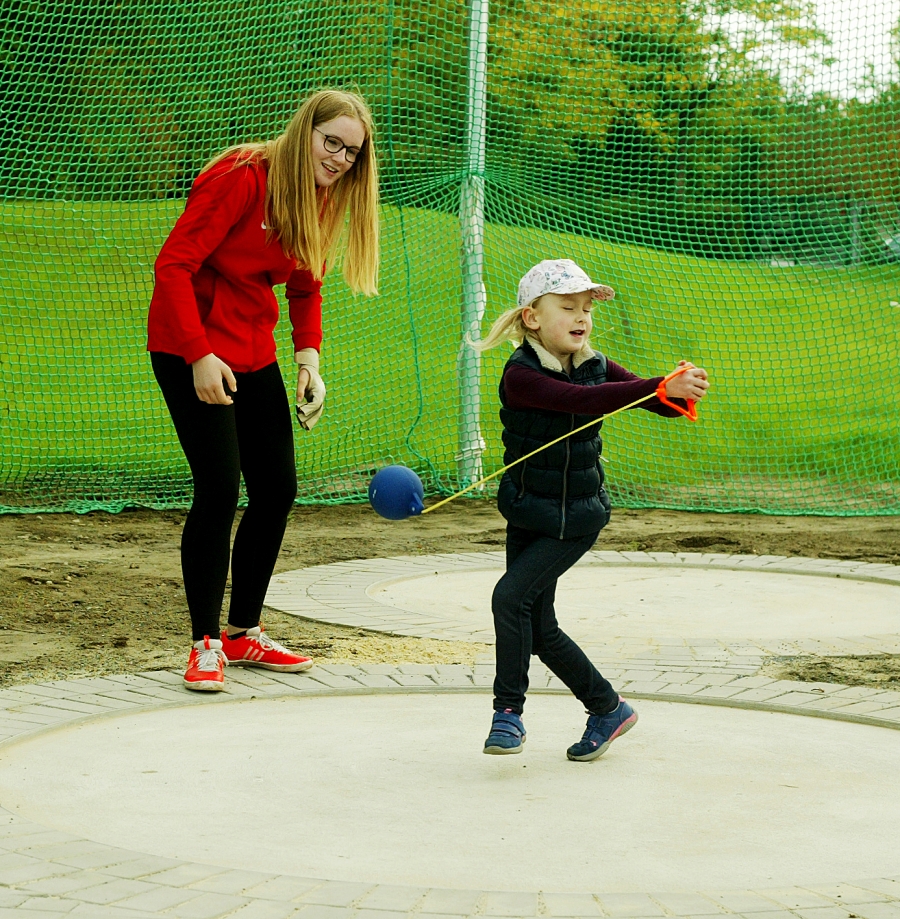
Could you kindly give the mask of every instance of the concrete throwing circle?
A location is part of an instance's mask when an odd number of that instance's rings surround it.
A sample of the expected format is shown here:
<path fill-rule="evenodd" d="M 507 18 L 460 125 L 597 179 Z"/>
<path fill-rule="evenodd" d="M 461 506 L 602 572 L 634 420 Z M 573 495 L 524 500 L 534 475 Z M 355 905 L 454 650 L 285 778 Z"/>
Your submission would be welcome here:
<path fill-rule="evenodd" d="M 809 637 L 830 638 L 856 633 L 875 634 L 900 630 L 900 589 L 885 584 L 780 573 L 710 569 L 581 566 L 571 570 L 559 581 L 556 606 L 565 620 L 565 629 L 576 641 L 591 642 L 603 638 L 649 638 L 666 643 L 688 634 L 693 638 L 802 640 Z M 440 614 L 480 631 L 491 616 L 491 595 L 502 569 L 418 575 L 371 586 L 367 594 L 384 605 L 430 617 Z"/>
<path fill-rule="evenodd" d="M 140 852 L 241 869 L 397 885 L 523 891 L 653 892 L 800 886 L 896 874 L 900 844 L 900 796 L 896 795 L 897 732 L 880 728 L 776 713 L 648 701 L 637 702 L 640 724 L 595 764 L 570 764 L 563 753 L 584 727 L 579 707 L 569 696 L 542 695 L 528 699 L 526 750 L 519 756 L 487 757 L 479 751 L 491 716 L 489 695 L 424 693 L 273 699 L 149 710 L 57 729 L 0 749 L 0 798 L 21 816 L 47 827 Z"/>
<path fill-rule="evenodd" d="M 674 648 L 680 655 L 701 660 L 800 654 L 865 654 L 900 653 L 900 566 L 820 559 L 705 554 L 592 551 L 559 580 L 556 606 L 563 629 L 582 645 L 602 646 L 608 659 L 666 658 Z M 273 578 L 265 603 L 281 611 L 323 621 L 415 636 L 493 643 L 491 593 L 505 566 L 503 553 L 485 552 L 344 562 L 281 573 Z"/>

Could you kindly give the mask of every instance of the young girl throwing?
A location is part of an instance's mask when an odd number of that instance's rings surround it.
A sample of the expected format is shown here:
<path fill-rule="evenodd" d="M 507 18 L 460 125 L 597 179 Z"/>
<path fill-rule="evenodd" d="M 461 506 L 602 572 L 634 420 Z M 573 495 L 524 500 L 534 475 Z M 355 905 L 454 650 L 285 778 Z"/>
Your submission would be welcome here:
<path fill-rule="evenodd" d="M 300 425 L 308 431 L 322 414 L 325 390 L 318 368 L 322 331 L 320 290 L 326 260 L 333 256 L 349 214 L 343 276 L 353 291 L 375 294 L 378 268 L 378 188 L 371 113 L 362 99 L 350 92 L 320 91 L 307 98 L 282 134 L 270 142 L 245 144 L 225 150 L 206 165 L 192 186 L 185 209 L 157 257 L 147 333 L 152 365 L 193 475 L 194 499 L 182 533 L 182 568 L 194 642 L 183 684 L 193 690 L 222 690 L 225 663 L 252 665 L 280 671 L 302 671 L 313 663 L 268 638 L 260 625 L 261 610 L 297 490 L 291 412 L 278 364 L 273 332 L 280 311 L 272 287 L 285 282 L 297 366 L 296 409 Z M 231 549 L 229 541 L 243 474 L 248 501 Z M 219 619 L 230 561 L 232 588 L 227 628 L 219 635 Z"/>
<path fill-rule="evenodd" d="M 600 461 L 600 423 L 561 441 L 508 470 L 499 481 L 498 507 L 507 521 L 507 570 L 494 589 L 492 605 L 496 637 L 496 675 L 494 683 L 494 716 L 484 752 L 490 754 L 519 754 L 526 735 L 522 720 L 531 654 L 536 654 L 584 705 L 589 717 L 582 739 L 567 750 L 569 760 L 590 761 L 602 755 L 613 741 L 637 722 L 637 714 L 597 670 L 576 643 L 558 628 L 554 606 L 557 579 L 591 548 L 610 517 L 610 504 L 603 486 L 604 474 Z M 611 300 L 614 290 L 595 283 L 571 260 L 548 260 L 536 265 L 521 279 L 517 307 L 500 316 L 478 348 L 487 349 L 509 340 L 519 344 L 505 367 L 499 389 L 506 465 L 577 428 L 654 392 L 664 378 L 641 379 L 590 346 L 592 300 Z M 666 398 L 697 401 L 709 388 L 705 370 L 682 362 L 688 369 L 666 383 Z M 658 414 L 676 418 L 679 413 L 654 398 L 640 406 Z"/>

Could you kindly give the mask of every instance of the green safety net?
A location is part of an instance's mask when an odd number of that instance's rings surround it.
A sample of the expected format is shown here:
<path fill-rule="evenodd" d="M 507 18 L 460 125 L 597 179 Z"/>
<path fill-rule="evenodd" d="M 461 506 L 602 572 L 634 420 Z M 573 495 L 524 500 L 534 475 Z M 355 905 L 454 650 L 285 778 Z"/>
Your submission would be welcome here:
<path fill-rule="evenodd" d="M 376 114 L 383 195 L 383 265 L 378 298 L 353 297 L 334 270 L 326 279 L 322 369 L 328 388 L 327 412 L 312 433 L 296 432 L 301 503 L 361 502 L 376 468 L 402 462 L 419 472 L 429 495 L 449 494 L 472 479 L 481 438 L 484 474 L 503 463 L 496 388 L 508 348 L 487 352 L 477 363 L 462 345 L 479 276 L 486 295 L 481 330 L 514 302 L 518 278 L 541 258 L 573 258 L 618 296 L 595 307 L 594 345 L 642 377 L 665 374 L 683 357 L 709 369 L 713 387 L 696 424 L 636 410 L 616 416 L 604 427 L 604 456 L 612 499 L 617 506 L 841 515 L 900 514 L 900 434 L 896 377 L 900 307 L 900 82 L 890 0 L 855 4 L 773 0 L 392 0 L 0 0 L 0 265 L 0 512 L 183 507 L 190 503 L 191 480 L 144 349 L 154 256 L 180 212 L 191 181 L 208 157 L 229 144 L 278 135 L 306 92 L 324 86 L 356 88 Z M 278 331 L 279 353 L 292 381 L 287 316 Z M 460 209 L 468 194 L 483 220 L 480 235 Z"/>

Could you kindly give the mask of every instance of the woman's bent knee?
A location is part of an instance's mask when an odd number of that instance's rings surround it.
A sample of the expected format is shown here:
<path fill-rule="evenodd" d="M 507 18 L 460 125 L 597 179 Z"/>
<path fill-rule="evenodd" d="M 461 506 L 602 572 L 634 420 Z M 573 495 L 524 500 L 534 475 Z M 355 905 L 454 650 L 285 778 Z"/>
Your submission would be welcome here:
<path fill-rule="evenodd" d="M 286 517 L 294 504 L 298 492 L 296 476 L 286 477 L 280 481 L 271 481 L 261 488 L 257 486 L 248 491 L 248 506 L 275 518 Z"/>
<path fill-rule="evenodd" d="M 240 488 L 239 477 L 221 476 L 214 477 L 206 476 L 199 480 L 195 477 L 193 507 L 200 506 L 215 511 L 234 514 L 237 507 L 240 495 Z"/>

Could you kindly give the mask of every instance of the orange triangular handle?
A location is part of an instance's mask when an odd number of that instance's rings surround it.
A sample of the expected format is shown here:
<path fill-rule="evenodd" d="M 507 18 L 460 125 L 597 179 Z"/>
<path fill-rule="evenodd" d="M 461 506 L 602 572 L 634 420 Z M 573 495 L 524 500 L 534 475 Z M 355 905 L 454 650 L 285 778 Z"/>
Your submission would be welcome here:
<path fill-rule="evenodd" d="M 684 366 L 677 369 L 664 378 L 657 388 L 656 393 L 657 398 L 664 404 L 674 409 L 686 417 L 691 421 L 697 421 L 698 417 L 697 412 L 696 401 L 688 399 L 684 400 L 687 405 L 686 409 L 669 400 L 666 395 L 666 384 L 672 379 L 683 373 L 689 369 L 693 368 L 694 364 L 686 363 Z"/>

